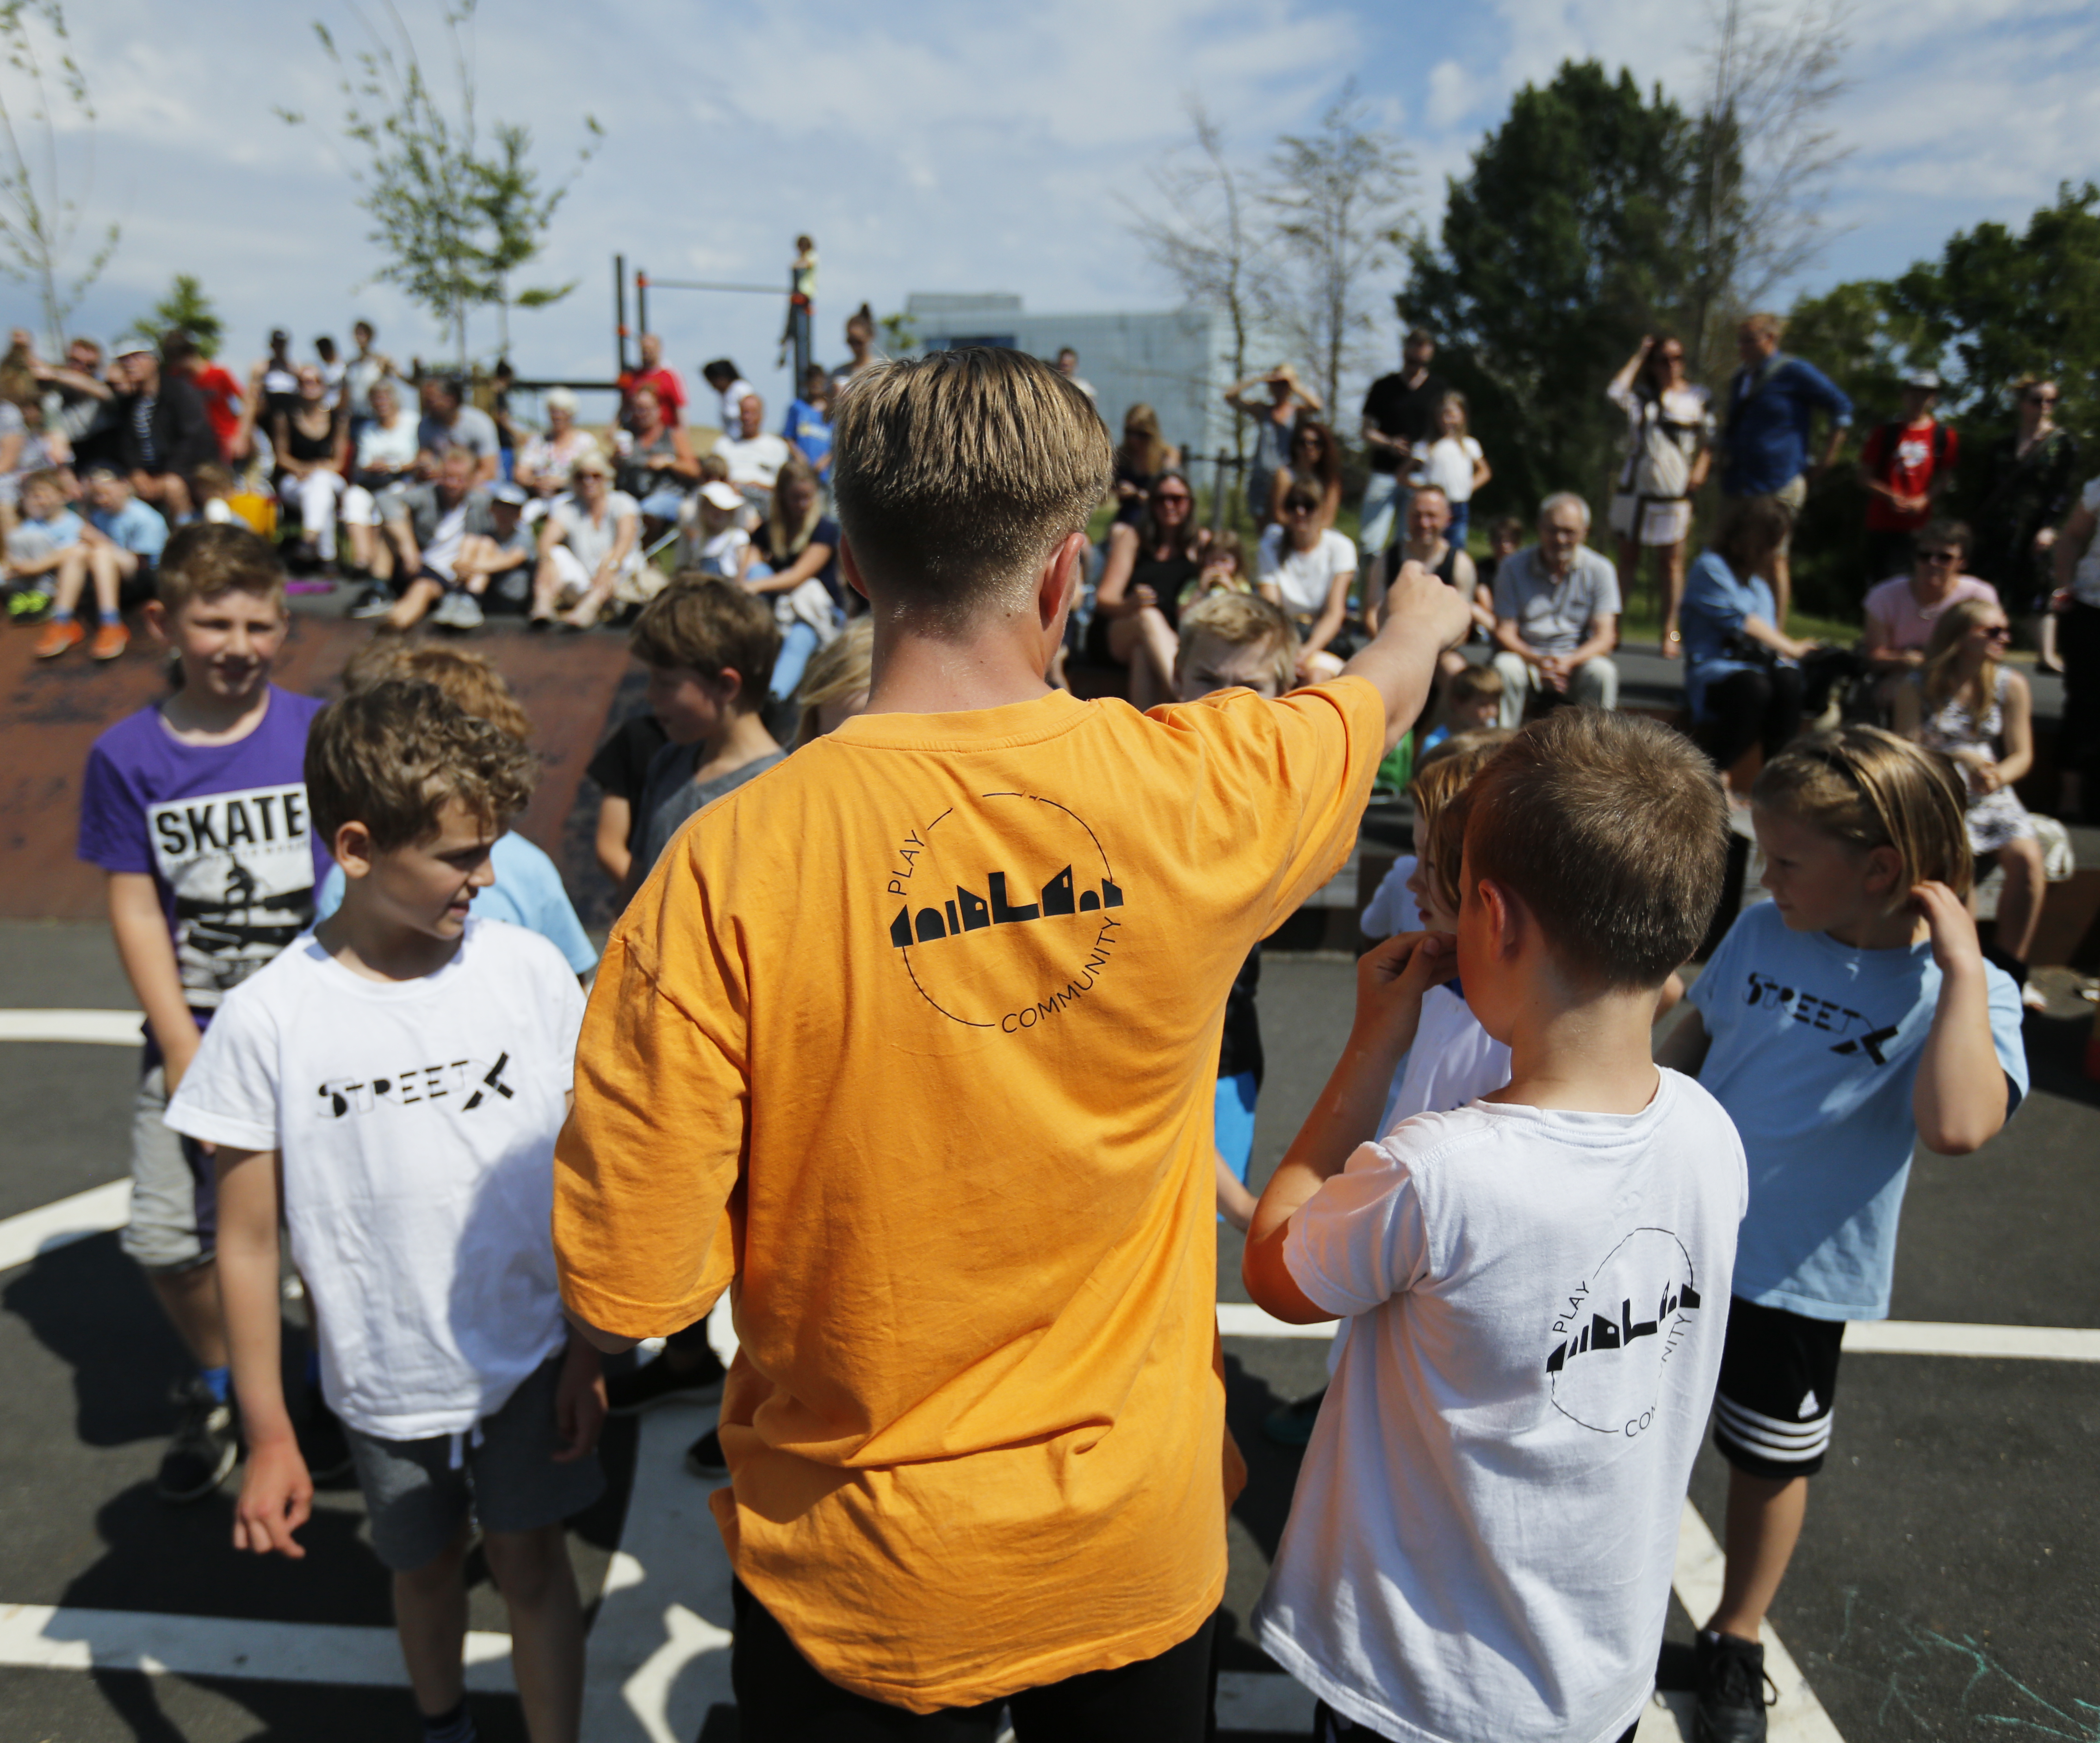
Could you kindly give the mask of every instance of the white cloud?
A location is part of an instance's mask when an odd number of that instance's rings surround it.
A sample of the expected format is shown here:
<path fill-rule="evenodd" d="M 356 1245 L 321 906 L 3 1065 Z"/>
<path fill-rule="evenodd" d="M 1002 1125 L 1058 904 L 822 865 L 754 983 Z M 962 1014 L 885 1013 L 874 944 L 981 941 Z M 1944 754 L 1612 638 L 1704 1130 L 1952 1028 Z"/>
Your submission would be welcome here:
<path fill-rule="evenodd" d="M 1448 59 L 1437 63 L 1429 76 L 1429 99 L 1425 116 L 1431 127 L 1440 131 L 1448 130 L 1471 114 L 1480 88 L 1473 75 L 1456 60 Z"/>

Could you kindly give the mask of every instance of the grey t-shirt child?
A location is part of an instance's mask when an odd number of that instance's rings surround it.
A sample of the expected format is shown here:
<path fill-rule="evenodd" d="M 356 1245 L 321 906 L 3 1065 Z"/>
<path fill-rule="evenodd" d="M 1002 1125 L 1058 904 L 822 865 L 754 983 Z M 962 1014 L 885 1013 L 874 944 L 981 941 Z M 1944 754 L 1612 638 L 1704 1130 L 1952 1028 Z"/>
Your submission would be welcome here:
<path fill-rule="evenodd" d="M 777 749 L 703 783 L 693 779 L 700 746 L 672 743 L 662 746 L 651 761 L 637 810 L 643 821 L 640 846 L 629 875 L 630 887 L 638 888 L 671 841 L 687 819 L 709 804 L 779 763 L 785 754 Z"/>

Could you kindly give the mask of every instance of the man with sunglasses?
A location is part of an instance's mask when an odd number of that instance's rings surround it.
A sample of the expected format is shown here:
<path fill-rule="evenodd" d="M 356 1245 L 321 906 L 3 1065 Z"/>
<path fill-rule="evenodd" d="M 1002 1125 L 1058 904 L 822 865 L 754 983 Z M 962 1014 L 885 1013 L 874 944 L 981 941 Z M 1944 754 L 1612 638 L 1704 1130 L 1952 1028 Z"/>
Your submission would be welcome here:
<path fill-rule="evenodd" d="M 1864 602 L 1865 628 L 1863 651 L 1868 670 L 1881 679 L 1876 692 L 1885 710 L 1891 707 L 1895 687 L 1923 664 L 1924 650 L 1939 618 L 1957 601 L 1972 598 L 2001 603 L 1994 586 L 1965 571 L 1973 541 L 1968 527 L 1958 522 L 1935 519 L 1915 535 L 1911 572 L 1893 577 L 1869 589 Z"/>
<path fill-rule="evenodd" d="M 1906 375 L 1902 386 L 1902 417 L 1878 426 L 1869 434 L 1862 451 L 1859 477 L 1868 496 L 1866 514 L 1870 582 L 1901 573 L 1915 536 L 1933 516 L 1935 504 L 1953 485 L 1959 452 L 1957 430 L 1936 419 L 1935 410 L 1942 384 L 1935 371 L 1920 369 Z"/>

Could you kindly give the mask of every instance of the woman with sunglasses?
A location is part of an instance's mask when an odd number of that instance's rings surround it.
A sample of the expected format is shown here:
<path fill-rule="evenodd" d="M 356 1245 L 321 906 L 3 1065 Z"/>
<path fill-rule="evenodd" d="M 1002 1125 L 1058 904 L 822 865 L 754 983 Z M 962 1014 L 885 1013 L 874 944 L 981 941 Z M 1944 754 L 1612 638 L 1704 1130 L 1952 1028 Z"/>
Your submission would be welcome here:
<path fill-rule="evenodd" d="M 2061 671 L 2054 651 L 2056 624 L 2047 613 L 2047 601 L 2053 585 L 2050 553 L 2062 523 L 2077 498 L 2078 443 L 2054 418 L 2061 391 L 2054 380 L 2029 377 L 2017 383 L 2014 393 L 2018 425 L 1989 450 L 1984 495 L 1974 519 L 1978 539 L 1975 572 L 1996 586 L 2014 611 L 2041 611 L 2042 667 Z"/>
<path fill-rule="evenodd" d="M 1300 413 L 1291 436 L 1287 464 L 1276 470 L 1271 479 L 1268 521 L 1279 525 L 1284 523 L 1283 502 L 1295 484 L 1308 484 L 1320 493 L 1320 506 L 1313 516 L 1318 530 L 1323 533 L 1333 527 L 1341 505 L 1342 482 L 1339 454 L 1333 434 L 1324 423 Z"/>
<path fill-rule="evenodd" d="M 1179 646 L 1176 626 L 1181 589 L 1199 575 L 1207 534 L 1197 527 L 1193 491 L 1185 474 L 1170 468 L 1153 480 L 1141 523 L 1113 524 L 1085 646 L 1093 664 L 1127 667 L 1130 672 L 1130 699 L 1140 711 L 1176 697 L 1172 676 Z"/>
<path fill-rule="evenodd" d="M 1996 588 L 1965 571 L 1972 540 L 1969 529 L 1959 522 L 1935 520 L 1919 531 L 1915 539 L 1912 573 L 1889 579 L 1868 590 L 1864 601 L 1865 631 L 1861 650 L 1869 672 L 1882 679 L 1877 695 L 1884 709 L 1893 708 L 1896 683 L 1922 666 L 1926 647 L 1940 617 L 1956 603 L 1965 599 L 1988 600 L 1994 607 L 2001 603 Z"/>
<path fill-rule="evenodd" d="M 1607 397 L 1627 418 L 1625 452 L 1616 483 L 1609 524 L 1617 537 L 1619 584 L 1622 599 L 1631 601 L 1643 551 L 1651 552 L 1661 598 L 1664 657 L 1677 658 L 1680 651 L 1679 602 L 1684 583 L 1685 542 L 1691 527 L 1692 496 L 1705 482 L 1710 466 L 1714 422 L 1708 390 L 1686 379 L 1684 346 L 1674 335 L 1648 336 L 1607 387 Z"/>
<path fill-rule="evenodd" d="M 2032 693 L 2025 678 L 2003 661 L 2012 633 L 2005 611 L 1993 601 L 1959 600 L 1939 617 L 1917 671 L 1896 691 L 1895 730 L 1952 761 L 1965 782 L 1968 796 L 1965 823 L 1971 851 L 1978 856 L 1996 855 L 2005 874 L 1995 925 L 1994 958 L 2025 987 L 2026 966 L 2045 889 L 2043 856 L 2032 818 L 2013 788 L 2033 767 Z"/>

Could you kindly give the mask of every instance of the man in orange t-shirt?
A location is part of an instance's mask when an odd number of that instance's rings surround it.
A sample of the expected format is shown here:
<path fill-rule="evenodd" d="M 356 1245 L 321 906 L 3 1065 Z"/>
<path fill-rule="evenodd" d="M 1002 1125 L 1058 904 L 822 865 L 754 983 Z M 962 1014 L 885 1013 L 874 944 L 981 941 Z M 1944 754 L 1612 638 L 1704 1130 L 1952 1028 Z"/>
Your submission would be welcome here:
<path fill-rule="evenodd" d="M 1079 583 L 1087 516 L 1107 492 L 1113 456 L 1092 405 L 1046 364 L 1012 351 L 976 349 L 872 368 L 840 403 L 835 474 L 845 575 L 870 600 L 876 638 L 868 711 L 700 813 L 668 848 L 609 941 L 578 1049 L 576 1112 L 558 1150 L 554 1236 L 570 1313 L 608 1351 L 690 1325 L 730 1288 L 740 1347 L 726 1386 L 720 1433 L 732 1482 L 712 1498 L 737 1578 L 732 1673 L 746 1739 L 964 1734 L 1009 1701 L 1020 1737 L 1200 1739 L 1207 1723 L 1211 1634 L 1225 1579 L 1224 1392 L 1215 1330 L 1212 1093 L 1225 996 L 1251 946 L 1293 911 L 1346 858 L 1379 759 L 1422 704 L 1438 652 L 1468 630 L 1465 603 L 1413 563 L 1402 569 L 1382 633 L 1335 681 L 1272 702 L 1238 690 L 1140 715 L 1118 701 L 1084 703 L 1043 682 Z"/>

